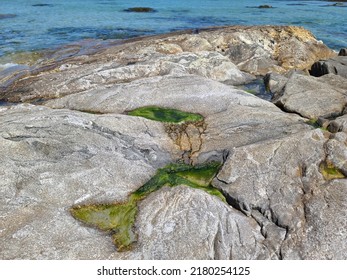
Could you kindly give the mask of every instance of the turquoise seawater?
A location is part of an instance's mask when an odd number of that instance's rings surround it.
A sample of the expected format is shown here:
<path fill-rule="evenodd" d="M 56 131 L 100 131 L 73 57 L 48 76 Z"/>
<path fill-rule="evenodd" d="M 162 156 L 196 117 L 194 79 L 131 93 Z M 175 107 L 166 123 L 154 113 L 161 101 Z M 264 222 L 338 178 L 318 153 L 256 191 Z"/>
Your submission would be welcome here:
<path fill-rule="evenodd" d="M 335 50 L 347 46 L 347 3 L 341 3 L 341 6 L 329 1 L 321 1 L 247 0 L 146 0 L 139 1 L 131 0 L 0 0 L 0 59 L 11 54 L 20 52 L 54 48 L 64 44 L 89 38 L 102 39 L 114 39 L 162 33 L 184 29 L 228 25 L 296 25 L 303 26 L 313 32 L 316 37 Z M 124 11 L 127 7 L 152 7 L 156 12 L 148 13 L 131 13 Z M 256 7 L 265 4 L 272 5 L 273 9 L 260 9 Z"/>

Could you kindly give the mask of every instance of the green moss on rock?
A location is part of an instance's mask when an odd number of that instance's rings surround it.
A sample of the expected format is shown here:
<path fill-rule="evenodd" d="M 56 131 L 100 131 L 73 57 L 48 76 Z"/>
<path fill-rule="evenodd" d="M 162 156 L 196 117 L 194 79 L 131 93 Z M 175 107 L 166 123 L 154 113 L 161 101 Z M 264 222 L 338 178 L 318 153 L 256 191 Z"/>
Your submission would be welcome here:
<path fill-rule="evenodd" d="M 311 118 L 313 119 L 308 119 L 310 120 L 306 121 L 306 124 L 313 126 L 315 128 L 319 128 L 321 127 L 318 122 L 318 119 L 316 118 Z"/>
<path fill-rule="evenodd" d="M 345 178 L 346 176 L 337 168 L 330 162 L 322 162 L 319 167 L 319 169 L 321 173 L 326 180 L 341 179 Z"/>
<path fill-rule="evenodd" d="M 113 204 L 86 205 L 73 207 L 70 211 L 73 217 L 82 222 L 86 223 L 87 225 L 96 227 L 102 230 L 110 232 L 118 251 L 122 251 L 131 249 L 131 245 L 136 241 L 136 235 L 133 230 L 137 211 L 137 202 L 143 199 L 151 193 L 158 190 L 164 186 L 174 187 L 180 185 L 201 189 L 212 195 L 219 197 L 222 201 L 226 202 L 224 195 L 210 184 L 212 180 L 220 168 L 222 164 L 215 162 L 205 164 L 193 166 L 184 164 L 170 164 L 163 168 L 158 170 L 154 177 L 136 191 L 130 195 L 127 201 L 123 203 Z"/>
<path fill-rule="evenodd" d="M 155 191 L 159 189 L 163 186 L 168 186 L 173 187 L 179 185 L 185 185 L 190 187 L 202 189 L 217 196 L 222 200 L 225 201 L 225 198 L 221 192 L 211 186 L 211 182 L 214 177 L 220 168 L 221 164 L 216 162 L 206 164 L 193 166 L 185 164 L 170 164 L 163 168 L 158 170 L 155 176 L 153 177 L 145 184 L 131 195 L 130 198 L 137 200 L 141 199 L 145 197 L 150 193 Z"/>
<path fill-rule="evenodd" d="M 129 202 L 117 204 L 95 205 L 78 206 L 71 209 L 71 213 L 76 219 L 85 223 L 90 226 L 94 226 L 102 230 L 111 232 L 113 240 L 119 251 L 127 250 L 136 239 L 132 229 L 135 219 L 137 211 L 137 207 L 136 202 L 132 201 L 127 201 Z"/>
<path fill-rule="evenodd" d="M 312 118 L 305 122 L 307 124 L 315 128 L 319 128 L 324 131 L 328 131 L 327 127 L 326 127 L 327 125 L 323 123 L 318 119 L 316 118 Z"/>
<path fill-rule="evenodd" d="M 163 108 L 155 106 L 148 106 L 146 107 L 142 107 L 128 112 L 128 115 L 134 116 L 138 116 L 157 121 L 169 123 L 195 122 L 203 120 L 203 117 L 199 114 L 191 113 L 178 110 L 169 108 Z"/>

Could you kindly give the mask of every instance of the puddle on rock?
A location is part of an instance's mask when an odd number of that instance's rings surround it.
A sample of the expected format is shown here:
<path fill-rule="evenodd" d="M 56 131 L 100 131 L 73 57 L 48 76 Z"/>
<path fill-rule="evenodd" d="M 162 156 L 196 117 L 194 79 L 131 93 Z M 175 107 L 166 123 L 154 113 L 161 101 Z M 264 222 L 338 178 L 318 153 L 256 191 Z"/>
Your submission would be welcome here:
<path fill-rule="evenodd" d="M 249 83 L 242 85 L 236 87 L 240 89 L 241 89 L 258 97 L 265 100 L 270 101 L 272 100 L 273 94 L 268 90 L 267 90 L 263 80 L 263 78 L 257 78 L 257 79 L 252 81 Z"/>
<path fill-rule="evenodd" d="M 173 123 L 190 122 L 195 122 L 203 120 L 203 116 L 199 114 L 186 112 L 180 110 L 168 108 L 164 108 L 155 106 L 146 106 L 148 107 L 143 107 L 127 112 L 129 114 L 127 115 L 143 117 L 152 120 L 163 122 Z"/>

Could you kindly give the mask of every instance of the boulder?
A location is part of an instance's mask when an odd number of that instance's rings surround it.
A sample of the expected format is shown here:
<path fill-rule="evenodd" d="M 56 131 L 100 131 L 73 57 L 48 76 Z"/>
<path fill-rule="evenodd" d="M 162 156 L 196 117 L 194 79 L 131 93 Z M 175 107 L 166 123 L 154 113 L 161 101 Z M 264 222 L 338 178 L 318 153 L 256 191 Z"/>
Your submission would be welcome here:
<path fill-rule="evenodd" d="M 264 84 L 267 90 L 271 92 L 274 96 L 274 98 L 278 98 L 276 97 L 283 92 L 285 86 L 288 81 L 288 79 L 286 76 L 276 73 L 268 73 L 264 76 L 263 81 L 264 79 Z"/>
<path fill-rule="evenodd" d="M 277 96 L 272 102 L 289 112 L 294 112 L 299 114 L 304 117 L 311 119 L 316 119 L 319 117 L 336 117 L 342 114 L 347 100 L 345 93 L 344 84 L 341 89 L 338 85 L 330 85 L 314 77 L 297 74 L 293 74 L 289 79 L 285 86 L 283 94 Z"/>
<path fill-rule="evenodd" d="M 304 71 L 300 70 L 291 70 L 286 73 L 282 74 L 280 74 L 273 72 L 267 73 L 263 78 L 264 83 L 265 87 L 268 91 L 272 93 L 272 99 L 275 100 L 282 94 L 285 86 L 291 76 L 295 74 L 307 75 L 308 74 Z"/>
<path fill-rule="evenodd" d="M 343 48 L 342 50 L 341 48 L 338 55 L 341 56 L 347 56 L 347 48 Z"/>
<path fill-rule="evenodd" d="M 332 132 L 333 133 L 340 132 L 342 131 L 347 133 L 347 115 L 345 114 L 343 116 L 339 117 L 334 120 L 330 121 L 329 125 L 328 126 L 328 130 Z M 343 112 L 345 113 L 347 112 Z"/>
<path fill-rule="evenodd" d="M 334 74 L 339 75 L 345 78 L 347 78 L 347 57 L 345 56 L 337 56 L 337 57 L 327 60 L 318 61 L 313 64 L 310 70 L 310 74 L 313 76 L 319 77 L 323 75 L 331 73 Z"/>
<path fill-rule="evenodd" d="M 255 220 L 240 213 L 217 198 L 209 195 L 202 191 L 181 186 L 173 189 L 164 188 L 154 193 L 140 205 L 137 227 L 141 233 L 136 249 L 128 255 L 135 259 L 159 259 L 163 260 L 182 259 L 212 260 L 219 259 L 270 259 L 270 252 L 263 243 L 265 238 L 260 234 L 260 227 Z"/>
<path fill-rule="evenodd" d="M 324 147 L 328 145 L 336 145 L 329 142 L 329 135 L 318 129 L 310 132 L 299 133 L 283 139 L 267 141 L 234 149 L 214 181 L 214 185 L 220 188 L 225 193 L 230 204 L 237 209 L 256 220 L 264 221 L 273 226 L 265 228 L 263 221 L 260 225 L 264 228 L 264 235 L 268 248 L 273 248 L 272 252 L 276 253 L 278 258 L 287 259 L 306 259 L 329 258 L 346 259 L 344 238 L 346 234 L 344 217 L 346 209 L 346 195 L 347 179 L 333 180 L 327 180 L 322 176 L 320 166 L 327 158 Z M 346 154 L 346 147 L 345 143 L 340 143 L 342 149 Z M 343 210 L 337 210 L 340 206 Z M 334 211 L 338 212 L 334 217 Z M 282 230 L 286 233 L 281 235 Z"/>
<path fill-rule="evenodd" d="M 74 45 L 71 49 L 72 53 L 63 49 L 56 52 L 29 69 L 24 71 L 13 72 L 0 77 L 0 100 L 15 101 L 29 101 L 55 98 L 84 91 L 89 89 L 106 87 L 111 84 L 128 82 L 143 77 L 162 76 L 173 72 L 177 73 L 182 72 L 198 74 L 234 84 L 241 84 L 249 81 L 249 76 L 243 72 L 253 75 L 264 75 L 271 71 L 283 73 L 291 69 L 306 69 L 318 60 L 326 59 L 336 55 L 323 44 L 315 39 L 311 33 L 302 28 L 289 26 L 289 27 L 268 26 L 250 27 L 233 26 L 221 28 L 201 29 L 197 35 L 192 31 L 184 31 L 138 39 L 138 38 L 126 40 L 122 43 L 116 42 L 106 48 L 96 44 L 83 45 L 80 49 Z M 185 56 L 196 61 L 189 66 L 183 59 L 176 57 L 183 52 Z M 203 66 L 214 70 L 202 70 Z M 181 62 L 187 66 L 182 68 Z"/>

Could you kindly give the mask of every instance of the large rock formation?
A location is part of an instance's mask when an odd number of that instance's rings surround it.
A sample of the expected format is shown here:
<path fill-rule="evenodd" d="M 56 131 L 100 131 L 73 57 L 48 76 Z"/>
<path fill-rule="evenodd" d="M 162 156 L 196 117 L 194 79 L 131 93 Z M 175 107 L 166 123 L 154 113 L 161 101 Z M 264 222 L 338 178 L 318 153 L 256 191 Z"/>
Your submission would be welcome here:
<path fill-rule="evenodd" d="M 84 45 L 80 47 L 73 45 L 57 52 L 30 70 L 16 71 L 0 78 L 0 98 L 10 101 L 21 101 L 54 98 L 95 88 L 99 88 L 118 83 L 122 83 L 146 77 L 185 73 L 199 74 L 220 81 L 231 81 L 231 83 L 241 83 L 249 78 L 249 74 L 258 75 L 265 74 L 270 71 L 284 72 L 290 69 L 308 69 L 315 61 L 329 58 L 336 55 L 323 44 L 315 39 L 309 31 L 298 27 L 285 27 L 267 26 L 255 27 L 233 26 L 235 27 L 216 28 L 175 33 L 125 41 L 122 45 L 118 42 L 105 50 L 96 43 L 87 51 Z"/>
<path fill-rule="evenodd" d="M 263 26 L 216 28 L 136 39 L 101 48 L 96 44 L 84 51 L 75 46 L 50 55 L 50 59 L 43 60 L 25 70 L 9 69 L 1 75 L 1 99 L 6 102 L 32 102 L 25 104 L 3 104 L 0 108 L 0 259 L 346 259 L 347 166 L 345 100 L 347 86 L 345 78 L 331 74 L 317 78 L 305 76 L 303 72 L 280 76 L 290 69 L 308 70 L 315 61 L 336 55 L 303 28 Z M 268 81 L 276 81 L 276 104 L 261 99 L 236 87 L 256 79 L 254 75 L 264 74 L 271 71 L 278 71 Z M 130 246 L 121 247 L 119 237 L 113 244 L 111 236 L 119 233 L 120 227 L 105 227 L 107 223 L 127 223 L 127 213 L 108 213 L 107 207 L 124 207 L 127 200 L 136 214 L 133 223 L 126 226 L 134 236 L 126 236 L 131 242 Z M 216 161 L 222 166 L 215 174 L 202 167 L 202 174 L 173 169 L 171 163 L 199 166 Z M 77 219 L 72 210 L 85 208 L 92 213 Z M 142 114 L 132 111 L 141 107 L 147 107 Z M 175 122 L 181 115 L 188 116 L 187 120 Z M 87 223 L 88 215 L 93 215 L 93 222 Z M 180 111 L 198 114 L 193 117 Z M 145 195 L 137 196 L 140 189 Z"/>

